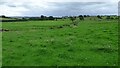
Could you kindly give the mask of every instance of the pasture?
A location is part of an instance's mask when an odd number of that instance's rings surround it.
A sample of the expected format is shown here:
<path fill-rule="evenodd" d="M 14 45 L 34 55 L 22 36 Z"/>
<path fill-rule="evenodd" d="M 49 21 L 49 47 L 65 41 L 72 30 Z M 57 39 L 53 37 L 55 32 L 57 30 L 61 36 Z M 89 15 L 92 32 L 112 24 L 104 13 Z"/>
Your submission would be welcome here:
<path fill-rule="evenodd" d="M 101 20 L 103 21 L 95 20 L 85 20 L 83 21 L 77 20 L 78 24 L 77 26 L 71 25 L 68 26 L 63 24 L 70 24 L 71 20 L 67 19 L 63 19 L 65 20 L 49 21 L 51 20 L 43 21 L 33 21 L 13 22 L 3 22 L 2 25 L 2 29 L 6 29 L 8 31 L 2 31 L 2 50 L 3 56 L 2 54 L 3 59 L 2 64 L 4 66 L 117 66 L 118 60 L 118 24 L 117 20 Z"/>

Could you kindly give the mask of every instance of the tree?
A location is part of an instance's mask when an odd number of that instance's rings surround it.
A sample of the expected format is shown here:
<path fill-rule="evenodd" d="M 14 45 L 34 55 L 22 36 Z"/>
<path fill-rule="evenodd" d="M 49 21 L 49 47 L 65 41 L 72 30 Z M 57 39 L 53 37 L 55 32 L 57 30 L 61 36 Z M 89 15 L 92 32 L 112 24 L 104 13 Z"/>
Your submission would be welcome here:
<path fill-rule="evenodd" d="M 87 15 L 87 17 L 90 17 L 90 15 Z"/>
<path fill-rule="evenodd" d="M 82 20 L 84 20 L 84 17 L 81 15 L 79 15 L 79 19 Z"/>
<path fill-rule="evenodd" d="M 4 15 L 3 15 L 1 16 L 0 17 L 5 18 L 7 17 Z"/>
<path fill-rule="evenodd" d="M 110 18 L 110 16 L 107 16 L 106 19 L 109 20 Z"/>
<path fill-rule="evenodd" d="M 71 16 L 69 17 L 72 22 L 77 18 Z"/>
<path fill-rule="evenodd" d="M 103 18 L 99 15 L 97 15 L 98 20 L 99 19 L 101 19 Z"/>
<path fill-rule="evenodd" d="M 87 15 L 84 15 L 84 17 L 87 17 Z"/>
<path fill-rule="evenodd" d="M 110 19 L 114 19 L 112 16 Z"/>
<path fill-rule="evenodd" d="M 40 20 L 45 20 L 45 16 L 43 15 L 41 15 Z"/>
<path fill-rule="evenodd" d="M 54 20 L 55 18 L 53 16 L 49 16 L 48 19 L 50 20 Z"/>

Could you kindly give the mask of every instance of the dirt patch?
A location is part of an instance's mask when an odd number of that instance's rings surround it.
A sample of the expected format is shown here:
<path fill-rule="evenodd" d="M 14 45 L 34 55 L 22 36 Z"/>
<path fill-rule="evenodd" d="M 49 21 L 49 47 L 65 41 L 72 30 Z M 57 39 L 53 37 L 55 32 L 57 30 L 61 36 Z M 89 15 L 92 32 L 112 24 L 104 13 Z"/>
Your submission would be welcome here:
<path fill-rule="evenodd" d="M 5 29 L 0 29 L 0 32 L 6 32 L 11 30 Z"/>
<path fill-rule="evenodd" d="M 119 50 L 115 49 L 109 48 L 100 47 L 102 48 L 98 48 L 92 49 L 92 51 L 99 52 L 109 53 L 113 52 L 117 52 Z"/>
<path fill-rule="evenodd" d="M 72 23 L 60 25 L 61 26 L 52 26 L 48 28 L 50 29 L 59 29 L 67 27 L 74 28 L 78 26 L 78 23 L 74 22 L 72 22 Z"/>

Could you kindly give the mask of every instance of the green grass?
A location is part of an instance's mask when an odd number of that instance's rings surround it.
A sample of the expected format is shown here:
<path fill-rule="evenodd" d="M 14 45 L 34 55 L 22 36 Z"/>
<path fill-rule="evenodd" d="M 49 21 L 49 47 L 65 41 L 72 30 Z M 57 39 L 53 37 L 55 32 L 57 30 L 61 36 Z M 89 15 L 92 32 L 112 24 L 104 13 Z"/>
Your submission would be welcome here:
<path fill-rule="evenodd" d="M 2 32 L 0 32 L 0 68 L 2 65 Z M 0 21 L 0 29 L 2 29 L 2 23 Z"/>
<path fill-rule="evenodd" d="M 115 66 L 117 65 L 118 55 L 118 25 L 117 21 L 113 20 L 109 21 L 104 20 L 102 21 L 94 20 L 90 20 L 80 21 L 78 26 L 77 27 L 71 26 L 66 26 L 62 28 L 58 28 L 58 26 L 65 24 L 68 24 L 72 21 L 68 20 L 63 20 L 65 21 L 60 20 L 58 21 L 36 21 L 20 22 L 2 23 L 3 29 L 9 29 L 9 31 L 3 32 L 2 33 L 2 37 L 3 59 L 3 66 L 57 66 L 55 65 L 62 66 L 108 66 Z M 53 27 L 53 29 L 50 28 Z"/>

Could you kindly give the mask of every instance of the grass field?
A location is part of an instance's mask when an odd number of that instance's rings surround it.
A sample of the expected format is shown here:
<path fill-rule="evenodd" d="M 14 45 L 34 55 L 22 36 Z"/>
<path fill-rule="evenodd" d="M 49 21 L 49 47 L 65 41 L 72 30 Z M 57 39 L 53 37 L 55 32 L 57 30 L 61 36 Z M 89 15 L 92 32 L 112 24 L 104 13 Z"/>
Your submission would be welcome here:
<path fill-rule="evenodd" d="M 2 65 L 2 33 L 0 31 L 0 68 Z"/>
<path fill-rule="evenodd" d="M 89 20 L 79 21 L 79 22 L 78 26 L 72 26 L 74 25 L 68 26 L 58 27 L 64 24 L 68 24 L 72 21 L 68 20 L 59 20 L 57 21 L 34 21 L 16 22 L 12 22 L 8 23 L 6 22 L 2 23 L 2 27 L 3 29 L 7 29 L 10 31 L 3 31 L 2 34 L 2 39 L 3 59 L 3 63 L 2 61 L 3 66 L 57 66 L 55 65 L 62 66 L 108 66 L 116 66 L 118 61 L 118 24 L 116 20 L 109 20 L 111 21 L 105 20 L 100 21 L 96 20 Z"/>

